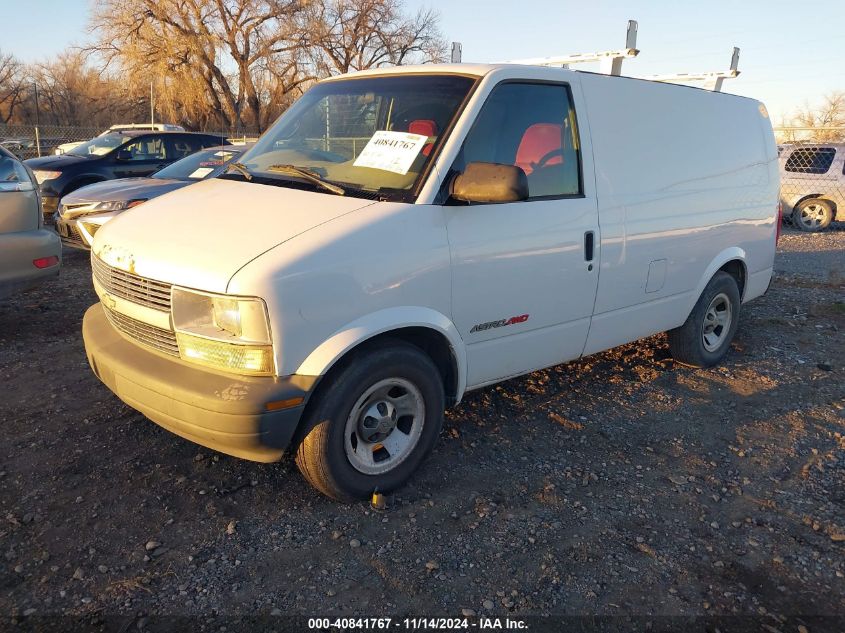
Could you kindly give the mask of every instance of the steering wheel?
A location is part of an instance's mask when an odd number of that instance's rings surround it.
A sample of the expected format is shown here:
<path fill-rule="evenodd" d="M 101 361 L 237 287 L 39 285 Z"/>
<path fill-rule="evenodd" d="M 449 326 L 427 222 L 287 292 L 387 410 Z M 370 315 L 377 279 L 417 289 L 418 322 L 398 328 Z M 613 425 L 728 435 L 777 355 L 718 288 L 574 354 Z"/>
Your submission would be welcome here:
<path fill-rule="evenodd" d="M 532 164 L 533 170 L 537 170 L 545 167 L 548 162 L 553 158 L 559 156 L 562 160 L 564 157 L 563 149 L 555 149 L 549 152 L 542 157 L 537 162 Z"/>

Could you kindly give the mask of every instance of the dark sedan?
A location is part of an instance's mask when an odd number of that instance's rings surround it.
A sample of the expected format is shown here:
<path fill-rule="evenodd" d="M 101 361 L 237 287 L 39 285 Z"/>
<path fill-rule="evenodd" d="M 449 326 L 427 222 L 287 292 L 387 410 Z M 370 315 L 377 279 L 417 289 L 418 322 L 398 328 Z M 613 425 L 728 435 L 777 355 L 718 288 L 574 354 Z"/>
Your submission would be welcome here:
<path fill-rule="evenodd" d="M 92 236 L 100 226 L 125 210 L 135 207 L 148 200 L 199 181 L 219 175 L 251 145 L 226 145 L 199 151 L 168 166 L 149 177 L 120 179 L 88 185 L 73 192 L 61 199 L 56 219 L 56 229 L 65 245 L 77 248 L 89 249 Z"/>
<path fill-rule="evenodd" d="M 180 132 L 142 132 L 126 131 L 97 137 L 73 149 L 66 154 L 48 156 L 27 160 L 25 164 L 33 170 L 41 190 L 44 215 L 51 215 L 56 211 L 60 198 L 83 186 L 102 181 L 120 178 L 147 176 L 166 166 L 203 148 L 230 144 L 224 139 L 212 134 Z"/>

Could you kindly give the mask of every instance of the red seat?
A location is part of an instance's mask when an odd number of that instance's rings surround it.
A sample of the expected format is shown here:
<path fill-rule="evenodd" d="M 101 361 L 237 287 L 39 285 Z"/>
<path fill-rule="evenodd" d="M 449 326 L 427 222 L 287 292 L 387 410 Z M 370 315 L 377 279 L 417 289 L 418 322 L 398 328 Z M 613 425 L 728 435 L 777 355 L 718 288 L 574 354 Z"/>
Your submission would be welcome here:
<path fill-rule="evenodd" d="M 431 120 L 414 120 L 409 123 L 408 132 L 429 137 L 436 136 L 437 134 L 437 126 L 435 121 Z"/>
<path fill-rule="evenodd" d="M 515 165 L 521 167 L 527 176 L 535 170 L 542 159 L 551 153 L 562 151 L 562 125 L 549 123 L 538 123 L 530 126 L 524 133 L 516 154 Z M 542 166 L 563 164 L 563 158 L 561 154 L 556 154 L 548 159 Z"/>
<path fill-rule="evenodd" d="M 409 133 L 417 134 L 429 137 L 433 137 L 437 135 L 437 126 L 435 121 L 431 120 L 424 120 L 415 120 L 410 122 L 408 128 Z M 427 143 L 423 148 L 422 152 L 425 156 L 429 155 L 433 147 L 433 143 Z"/>

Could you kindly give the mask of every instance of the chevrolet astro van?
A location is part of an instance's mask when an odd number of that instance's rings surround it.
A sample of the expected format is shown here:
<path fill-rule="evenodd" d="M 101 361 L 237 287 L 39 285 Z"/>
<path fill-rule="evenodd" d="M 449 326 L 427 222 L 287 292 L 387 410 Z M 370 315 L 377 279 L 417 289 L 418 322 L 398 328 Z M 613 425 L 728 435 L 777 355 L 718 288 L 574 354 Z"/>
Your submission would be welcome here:
<path fill-rule="evenodd" d="M 763 294 L 770 283 L 779 225 L 777 151 L 767 111 L 758 101 L 687 87 L 545 67 L 463 64 L 392 68 L 334 77 L 314 85 L 223 175 L 165 195 L 121 215 L 98 230 L 92 248 L 93 283 L 101 300 L 84 315 L 83 333 L 88 359 L 95 374 L 122 400 L 164 428 L 201 445 L 243 458 L 270 463 L 289 451 L 310 484 L 333 498 L 346 501 L 396 489 L 412 475 L 438 440 L 444 408 L 458 403 L 467 391 L 666 331 L 675 360 L 702 368 L 720 362 L 734 337 L 743 304 Z"/>

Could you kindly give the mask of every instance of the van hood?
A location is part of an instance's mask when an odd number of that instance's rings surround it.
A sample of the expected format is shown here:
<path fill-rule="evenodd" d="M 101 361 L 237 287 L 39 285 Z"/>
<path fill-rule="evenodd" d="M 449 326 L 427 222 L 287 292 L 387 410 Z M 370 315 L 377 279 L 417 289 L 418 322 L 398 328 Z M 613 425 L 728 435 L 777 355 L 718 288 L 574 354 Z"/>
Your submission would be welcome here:
<path fill-rule="evenodd" d="M 373 204 L 370 200 L 293 189 L 286 187 L 214 178 L 172 192 L 122 213 L 98 230 L 92 248 L 93 253 L 108 264 L 147 278 L 211 292 L 225 292 L 229 281 L 238 270 L 258 256 L 300 234 L 343 215 Z"/>

